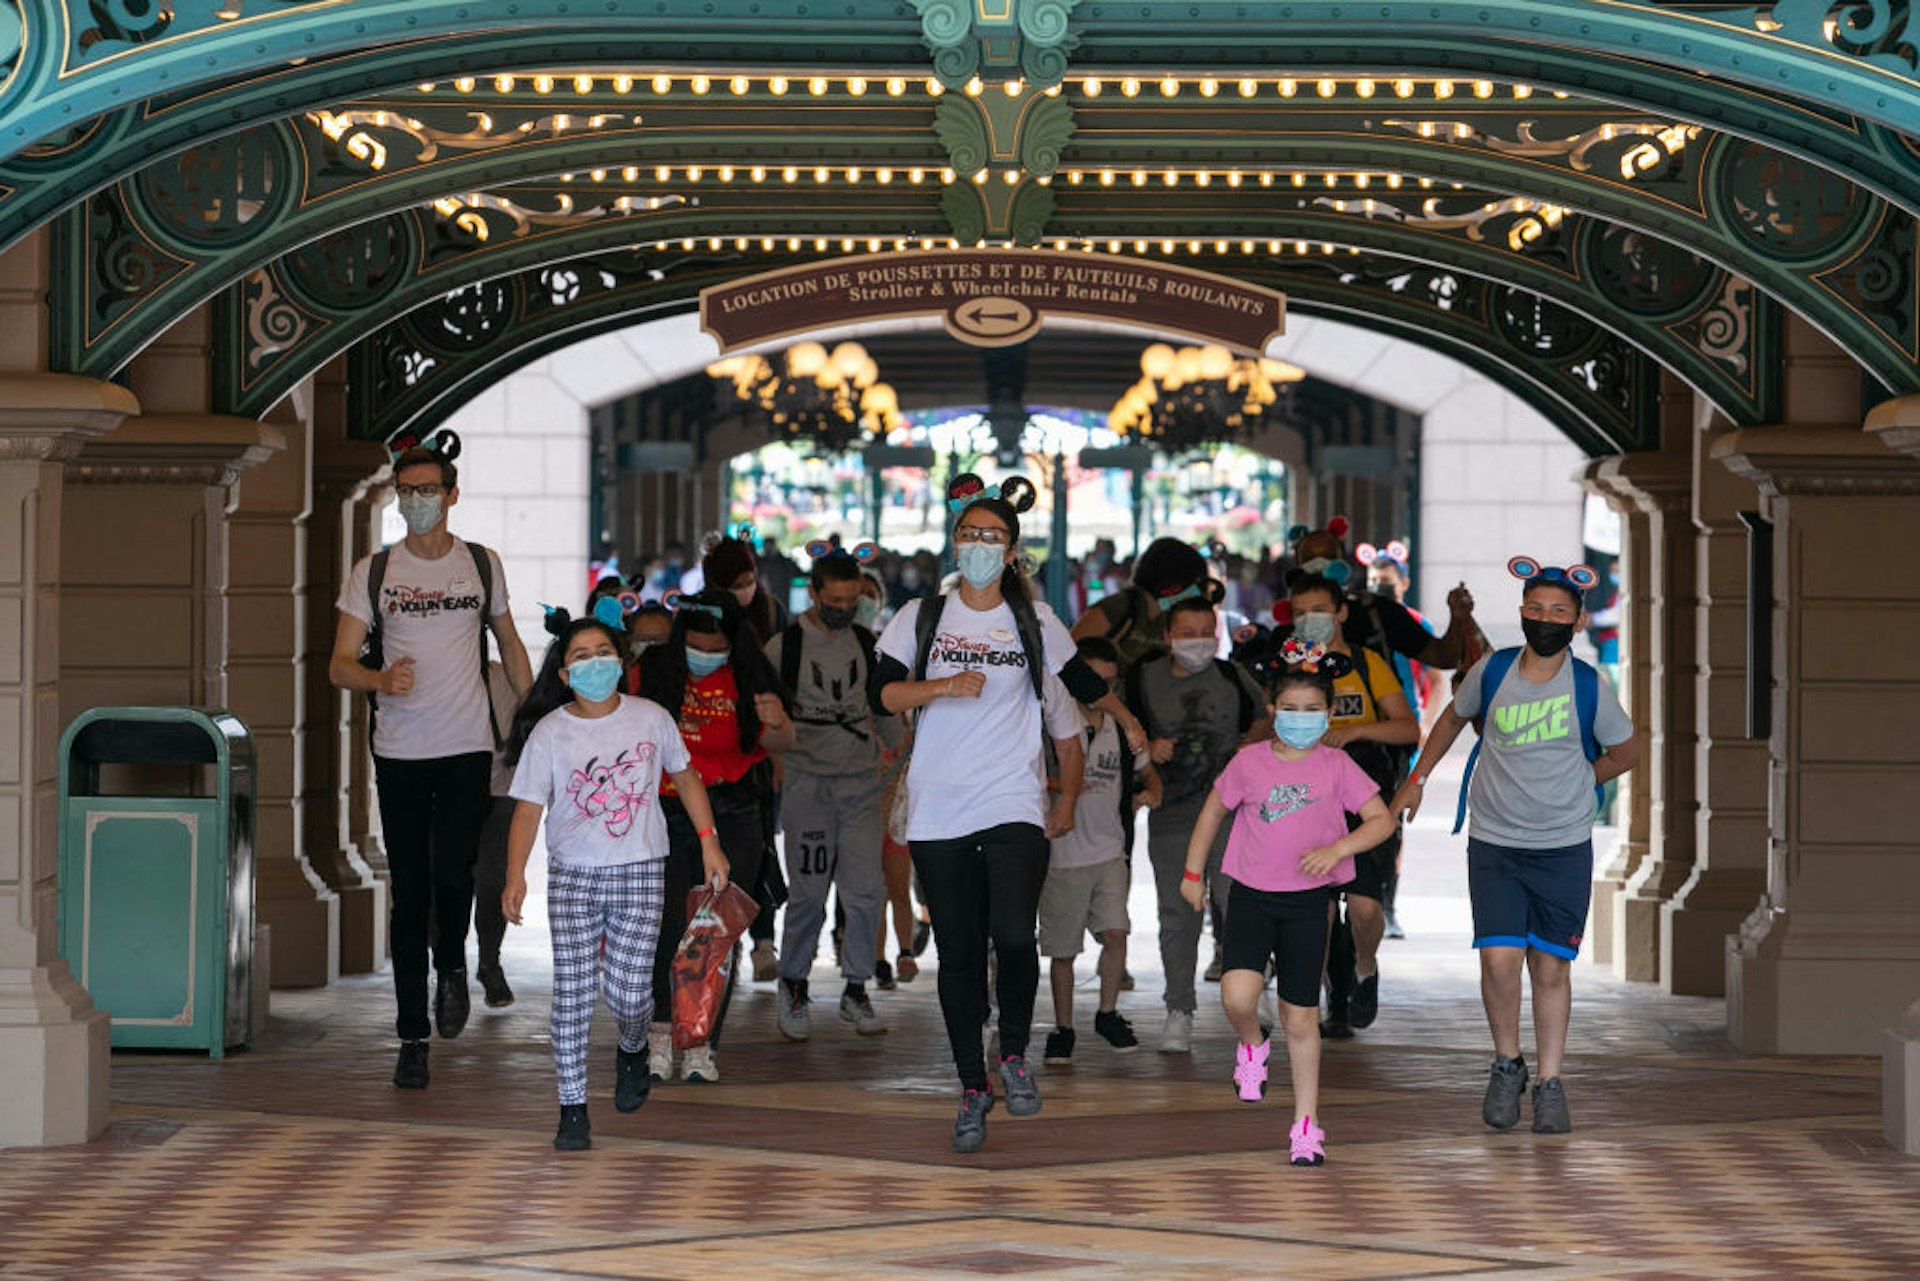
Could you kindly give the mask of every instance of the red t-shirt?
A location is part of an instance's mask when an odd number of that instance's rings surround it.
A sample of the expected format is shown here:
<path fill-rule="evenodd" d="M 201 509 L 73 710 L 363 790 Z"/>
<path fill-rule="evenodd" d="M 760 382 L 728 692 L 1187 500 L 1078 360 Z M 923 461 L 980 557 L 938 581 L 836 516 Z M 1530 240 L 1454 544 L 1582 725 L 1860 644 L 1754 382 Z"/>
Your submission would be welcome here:
<path fill-rule="evenodd" d="M 738 781 L 756 764 L 766 758 L 766 752 L 757 747 L 751 752 L 741 752 L 737 685 L 730 663 L 707 677 L 687 680 L 678 719 L 681 735 L 690 753 L 692 766 L 707 786 Z M 670 778 L 662 781 L 662 794 L 675 794 Z"/>

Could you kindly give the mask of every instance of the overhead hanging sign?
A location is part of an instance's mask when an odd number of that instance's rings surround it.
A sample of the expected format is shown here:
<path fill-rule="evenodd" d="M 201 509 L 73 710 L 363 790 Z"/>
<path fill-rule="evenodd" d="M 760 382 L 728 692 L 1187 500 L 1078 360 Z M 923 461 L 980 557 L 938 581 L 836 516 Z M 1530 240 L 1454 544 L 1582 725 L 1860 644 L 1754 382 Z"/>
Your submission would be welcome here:
<path fill-rule="evenodd" d="M 1033 336 L 1048 317 L 1066 316 L 1112 322 L 1221 345 L 1246 354 L 1259 354 L 1284 329 L 1285 297 L 1280 292 L 1219 275 L 1163 263 L 1105 255 L 1017 249 L 959 249 L 871 254 L 776 270 L 703 290 L 699 298 L 702 326 L 726 351 L 846 324 L 938 314 L 956 339 L 982 347 L 1008 346 Z"/>

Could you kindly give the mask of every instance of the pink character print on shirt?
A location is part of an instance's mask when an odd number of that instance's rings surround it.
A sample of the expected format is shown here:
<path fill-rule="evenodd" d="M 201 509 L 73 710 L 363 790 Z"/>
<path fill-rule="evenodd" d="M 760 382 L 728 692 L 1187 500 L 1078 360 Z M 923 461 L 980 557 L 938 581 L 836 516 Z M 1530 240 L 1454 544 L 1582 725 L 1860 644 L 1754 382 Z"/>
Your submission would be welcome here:
<path fill-rule="evenodd" d="M 570 774 L 567 791 L 577 810 L 586 820 L 602 820 L 608 837 L 623 838 L 633 827 L 648 803 L 648 794 L 659 771 L 655 764 L 657 749 L 653 743 L 641 742 L 630 752 L 623 751 L 613 761 L 602 764 L 597 757 Z"/>

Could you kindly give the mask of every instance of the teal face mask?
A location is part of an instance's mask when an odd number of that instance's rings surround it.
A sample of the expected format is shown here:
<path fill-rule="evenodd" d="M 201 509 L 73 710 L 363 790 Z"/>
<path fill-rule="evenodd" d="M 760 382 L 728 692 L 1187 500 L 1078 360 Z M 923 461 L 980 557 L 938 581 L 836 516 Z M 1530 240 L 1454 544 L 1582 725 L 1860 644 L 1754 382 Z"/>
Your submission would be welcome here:
<path fill-rule="evenodd" d="M 965 581 L 977 588 L 983 588 L 1000 580 L 1005 566 L 1004 557 L 1004 548 L 983 543 L 961 545 L 956 552 L 957 567 Z"/>
<path fill-rule="evenodd" d="M 587 702 L 600 702 L 611 696 L 617 688 L 622 672 L 622 662 L 615 656 L 598 656 L 578 661 L 566 667 L 569 685 L 576 697 Z"/>
<path fill-rule="evenodd" d="M 431 496 L 408 495 L 397 500 L 398 509 L 410 532 L 416 536 L 428 533 L 440 522 L 443 510 L 443 497 L 439 495 Z"/>
<path fill-rule="evenodd" d="M 880 608 L 880 602 L 870 597 L 863 596 L 855 608 L 855 622 L 866 629 L 873 630 L 878 619 Z"/>
<path fill-rule="evenodd" d="M 1305 750 L 1317 744 L 1329 729 L 1329 714 L 1325 711 L 1282 711 L 1274 713 L 1274 725 L 1277 738 L 1289 747 L 1299 750 Z"/>
<path fill-rule="evenodd" d="M 728 663 L 730 651 L 709 652 L 688 647 L 686 651 L 687 668 L 695 678 L 703 678 L 712 674 Z"/>

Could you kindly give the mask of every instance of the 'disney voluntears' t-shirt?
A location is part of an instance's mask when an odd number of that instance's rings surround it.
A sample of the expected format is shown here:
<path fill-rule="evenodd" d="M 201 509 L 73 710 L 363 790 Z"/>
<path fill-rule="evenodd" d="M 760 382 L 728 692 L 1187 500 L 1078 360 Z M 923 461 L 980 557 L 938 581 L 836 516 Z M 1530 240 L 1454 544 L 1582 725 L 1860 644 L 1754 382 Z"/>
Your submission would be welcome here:
<path fill-rule="evenodd" d="M 489 698 L 478 656 L 484 593 L 472 552 L 464 541 L 454 536 L 446 554 L 431 560 L 417 558 L 403 542 L 391 546 L 378 605 L 384 660 L 389 667 L 404 658 L 413 658 L 414 685 L 405 696 L 379 695 L 372 751 L 388 759 L 426 760 L 496 749 L 488 722 Z M 339 610 L 373 628 L 376 604 L 367 598 L 371 556 L 356 562 L 337 600 Z M 510 606 L 504 572 L 497 554 L 488 549 L 492 580 L 491 617 L 507 615 Z"/>
<path fill-rule="evenodd" d="M 956 590 L 947 596 L 929 654 L 925 678 L 931 682 L 972 670 L 982 673 L 986 683 L 979 698 L 938 697 L 920 709 L 908 775 L 908 839 L 917 840 L 953 839 L 1010 822 L 1044 826 L 1046 802 L 1043 733 L 1056 739 L 1076 736 L 1083 728 L 1071 698 L 1052 698 L 1047 712 L 1035 696 L 1012 608 L 1003 601 L 989 611 L 972 610 Z M 880 637 L 877 650 L 912 672 L 916 657 L 916 628 L 922 601 L 914 600 L 902 607 Z M 1071 635 L 1044 603 L 1034 602 L 1046 664 L 1051 681 L 1075 653 Z"/>
<path fill-rule="evenodd" d="M 619 709 L 603 717 L 578 716 L 568 704 L 546 715 L 530 733 L 514 775 L 510 796 L 546 808 L 545 835 L 550 863 L 577 868 L 601 868 L 666 858 L 670 846 L 657 792 L 663 774 L 686 770 L 690 755 L 673 720 L 657 703 L 621 694 Z"/>

